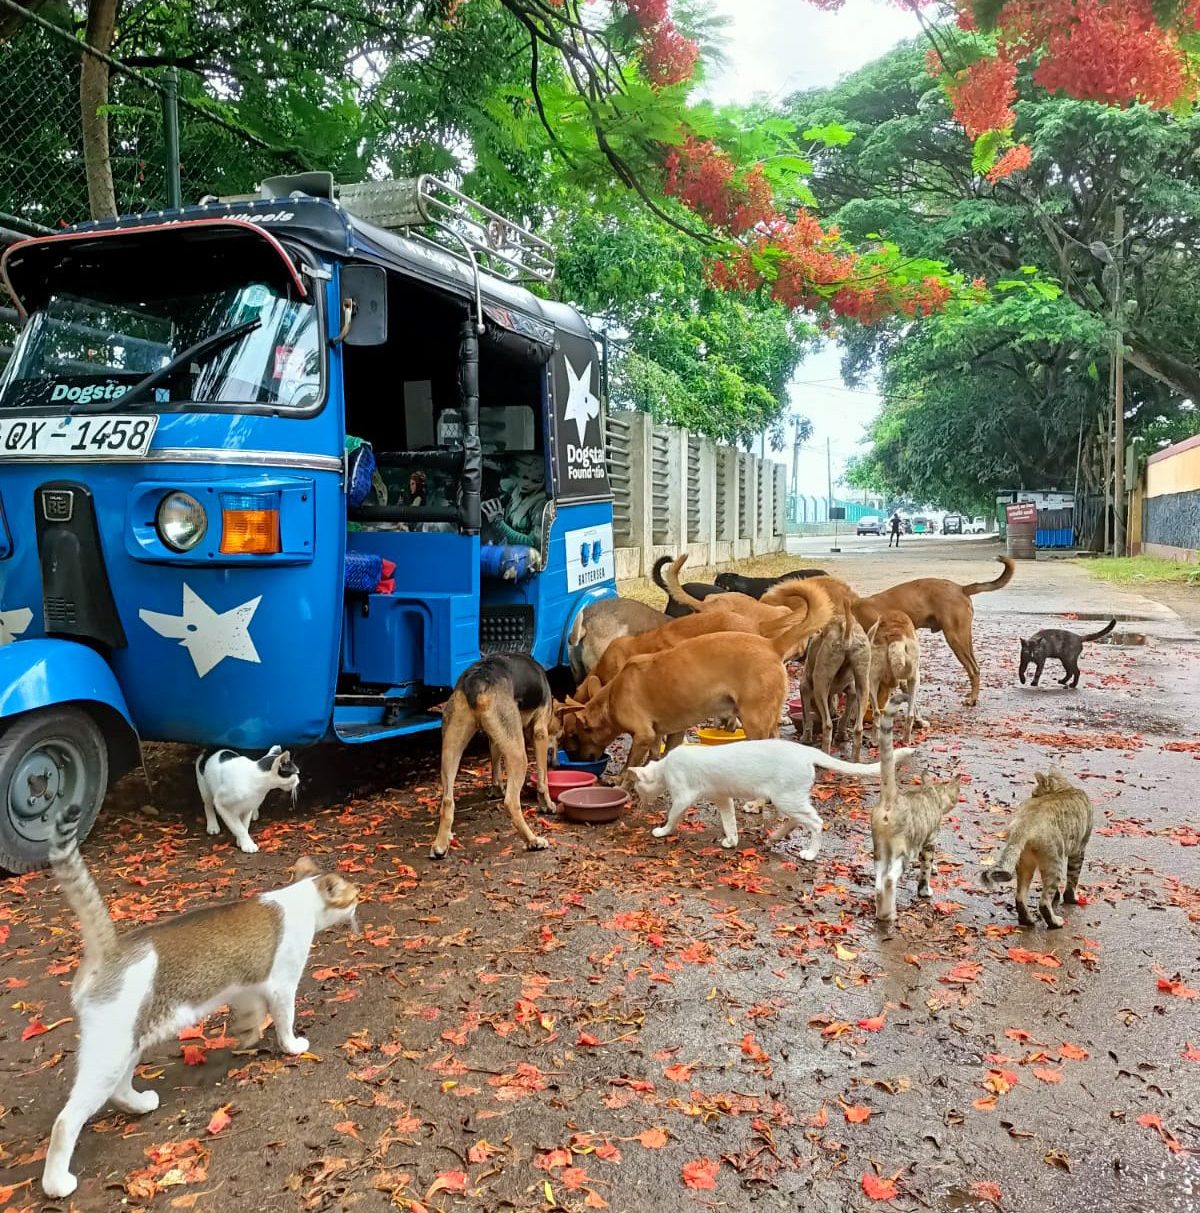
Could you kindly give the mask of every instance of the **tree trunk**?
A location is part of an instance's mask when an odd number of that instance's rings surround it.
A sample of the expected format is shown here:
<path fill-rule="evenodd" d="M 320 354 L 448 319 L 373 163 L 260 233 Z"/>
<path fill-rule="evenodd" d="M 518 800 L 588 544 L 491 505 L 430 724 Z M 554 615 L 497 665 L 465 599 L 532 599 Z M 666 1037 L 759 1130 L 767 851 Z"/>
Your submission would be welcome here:
<path fill-rule="evenodd" d="M 80 83 L 80 98 L 84 161 L 90 212 L 93 219 L 112 217 L 117 213 L 110 156 L 108 116 L 102 111 L 109 101 L 109 69 L 105 61 L 86 53 L 82 57 Z M 86 36 L 87 44 L 107 55 L 112 45 L 119 0 L 89 0 Z"/>

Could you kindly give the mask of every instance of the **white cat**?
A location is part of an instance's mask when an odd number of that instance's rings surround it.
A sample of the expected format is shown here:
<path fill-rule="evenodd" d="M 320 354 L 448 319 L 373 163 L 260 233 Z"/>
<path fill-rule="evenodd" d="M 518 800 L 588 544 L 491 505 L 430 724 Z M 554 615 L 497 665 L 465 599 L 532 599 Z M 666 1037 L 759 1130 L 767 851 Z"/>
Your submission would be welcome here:
<path fill-rule="evenodd" d="M 270 791 L 277 788 L 291 793 L 294 807 L 299 783 L 299 771 L 288 752 L 276 744 L 258 761 L 228 749 L 207 750 L 198 757 L 195 766 L 198 786 L 204 805 L 208 835 L 220 833 L 219 816 L 243 852 L 254 853 L 259 850 L 249 835 L 249 822 L 258 819 L 261 804 Z"/>
<path fill-rule="evenodd" d="M 55 822 L 50 861 L 67 901 L 79 918 L 84 951 L 70 992 L 80 1032 L 75 1079 L 67 1102 L 54 1123 L 41 1182 L 47 1197 L 63 1198 L 75 1191 L 77 1180 L 68 1167 L 82 1126 L 109 1101 L 123 1111 L 140 1114 L 155 1110 L 160 1100 L 156 1092 L 133 1089 L 134 1070 L 143 1052 L 197 1023 L 223 1005 L 229 1005 L 245 1048 L 257 1041 L 265 1014 L 270 1013 L 281 1048 L 293 1056 L 307 1051 L 309 1042 L 293 1033 L 295 995 L 316 932 L 339 923 L 353 923 L 358 889 L 337 874 L 320 874 L 312 860 L 302 859 L 293 867 L 294 883 L 252 898 L 192 910 L 165 921 L 118 934 L 99 890 L 79 852 L 77 838 L 80 807 L 71 805 Z"/>
<path fill-rule="evenodd" d="M 809 797 L 817 767 L 853 775 L 880 775 L 880 764 L 848 763 L 811 747 L 780 739 L 742 741 L 721 746 L 681 745 L 662 759 L 631 770 L 636 791 L 644 800 L 667 794 L 671 803 L 665 824 L 652 830 L 654 837 L 665 837 L 673 833 L 680 818 L 697 799 L 712 799 L 717 806 L 725 832 L 720 845 L 731 849 L 739 844 L 734 798 L 770 800 L 780 812 L 781 820 L 767 837 L 770 844 L 781 840 L 802 824 L 810 830 L 810 843 L 800 854 L 805 861 L 815 859 L 820 849 L 822 822 Z M 895 753 L 899 760 L 913 751 L 903 748 Z"/>

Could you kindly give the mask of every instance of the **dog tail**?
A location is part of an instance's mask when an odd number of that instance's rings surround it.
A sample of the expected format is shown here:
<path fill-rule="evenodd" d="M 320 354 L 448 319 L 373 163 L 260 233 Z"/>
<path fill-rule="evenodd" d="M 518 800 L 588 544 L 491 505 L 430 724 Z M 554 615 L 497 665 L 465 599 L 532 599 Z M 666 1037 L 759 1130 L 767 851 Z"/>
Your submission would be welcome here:
<path fill-rule="evenodd" d="M 886 653 L 887 668 L 894 682 L 899 682 L 907 664 L 906 646 L 904 640 L 893 640 L 888 643 Z"/>
<path fill-rule="evenodd" d="M 844 774 L 859 775 L 882 775 L 882 762 L 868 763 L 860 763 L 848 762 L 820 751 L 815 751 L 810 757 L 814 766 Z M 910 748 L 902 748 L 894 751 L 893 757 L 896 762 L 903 762 L 916 751 Z"/>
<path fill-rule="evenodd" d="M 1081 638 L 1084 642 L 1098 641 L 1108 635 L 1115 629 L 1117 621 L 1114 617 L 1105 627 L 1094 633 L 1086 635 Z"/>
<path fill-rule="evenodd" d="M 1013 559 L 1007 556 L 998 556 L 997 558 L 1004 566 L 1004 571 L 992 581 L 972 583 L 961 587 L 963 592 L 969 596 L 981 593 L 999 590 L 1010 582 L 1015 572 L 1015 563 Z"/>
<path fill-rule="evenodd" d="M 671 600 L 678 604 L 697 610 L 703 608 L 703 602 L 687 593 L 679 583 L 679 572 L 688 557 L 685 552 L 671 561 L 669 557 L 661 557 L 654 566 L 654 573 L 661 574 L 665 564 L 665 584 L 656 575 L 654 578 L 657 584 L 666 591 Z"/>
<path fill-rule="evenodd" d="M 658 558 L 655 562 L 652 568 L 651 575 L 652 580 L 656 586 L 669 594 L 669 589 L 663 578 L 663 568 L 672 561 L 672 557 L 665 555 Z"/>
<path fill-rule="evenodd" d="M 116 931 L 100 891 L 81 856 L 78 843 L 78 831 L 81 809 L 77 803 L 58 811 L 52 825 L 52 839 L 49 854 L 50 865 L 61 886 L 66 901 L 79 918 L 81 934 L 85 955 L 95 957 L 111 952 L 116 946 Z"/>
<path fill-rule="evenodd" d="M 806 638 L 824 627 L 833 615 L 833 606 L 829 597 L 821 587 L 798 581 L 794 587 L 794 598 L 803 600 L 807 609 L 803 611 L 795 611 L 762 627 L 759 633 L 770 641 L 781 660 L 789 660 L 796 654 Z"/>
<path fill-rule="evenodd" d="M 852 612 L 850 599 L 848 597 L 843 600 L 843 635 L 847 643 L 853 632 L 855 620 Z"/>

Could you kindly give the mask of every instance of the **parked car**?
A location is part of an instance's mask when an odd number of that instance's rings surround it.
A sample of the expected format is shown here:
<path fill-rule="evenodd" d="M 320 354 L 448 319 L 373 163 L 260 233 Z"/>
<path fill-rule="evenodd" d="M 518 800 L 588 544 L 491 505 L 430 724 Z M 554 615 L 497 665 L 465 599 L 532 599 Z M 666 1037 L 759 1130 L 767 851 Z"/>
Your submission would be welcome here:
<path fill-rule="evenodd" d="M 905 515 L 901 518 L 903 533 L 908 534 L 913 534 L 913 519 L 909 516 Z"/>
<path fill-rule="evenodd" d="M 961 515 L 953 514 L 949 514 L 944 517 L 942 525 L 942 533 L 946 535 L 960 535 L 964 533 L 964 520 Z"/>
<path fill-rule="evenodd" d="M 911 521 L 911 533 L 916 534 L 925 534 L 931 532 L 931 527 L 930 520 L 924 516 L 914 516 Z"/>
<path fill-rule="evenodd" d="M 982 516 L 975 516 L 970 519 L 966 527 L 967 533 L 976 534 L 986 534 L 990 529 L 986 519 Z"/>
<path fill-rule="evenodd" d="M 881 536 L 884 532 L 884 526 L 882 520 L 876 516 L 864 516 L 857 521 L 856 533 L 858 536 L 867 535 Z"/>

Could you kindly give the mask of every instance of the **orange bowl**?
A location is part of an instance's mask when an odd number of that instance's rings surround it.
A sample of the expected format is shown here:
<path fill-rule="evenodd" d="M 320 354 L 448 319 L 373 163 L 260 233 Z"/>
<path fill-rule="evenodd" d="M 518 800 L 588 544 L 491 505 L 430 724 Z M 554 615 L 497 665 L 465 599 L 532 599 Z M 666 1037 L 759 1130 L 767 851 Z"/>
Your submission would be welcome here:
<path fill-rule="evenodd" d="M 704 745 L 722 745 L 747 739 L 744 729 L 740 728 L 731 731 L 712 727 L 699 728 L 697 732 L 700 743 Z"/>

